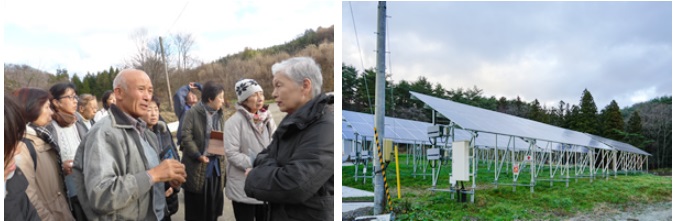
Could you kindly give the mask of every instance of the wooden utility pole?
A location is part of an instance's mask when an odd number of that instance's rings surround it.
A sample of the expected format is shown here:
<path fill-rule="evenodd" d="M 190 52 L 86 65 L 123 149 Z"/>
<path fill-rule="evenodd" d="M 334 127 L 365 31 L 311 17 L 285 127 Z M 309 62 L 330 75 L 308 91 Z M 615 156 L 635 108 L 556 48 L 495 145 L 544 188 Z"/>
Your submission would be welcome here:
<path fill-rule="evenodd" d="M 173 103 L 171 91 L 172 91 L 170 85 L 168 72 L 167 67 L 167 62 L 165 57 L 164 48 L 162 42 L 162 37 L 159 36 L 159 42 L 161 51 L 161 55 L 163 59 L 163 62 L 166 79 L 167 84 L 167 88 L 170 106 L 172 112 L 174 112 L 174 105 Z"/>

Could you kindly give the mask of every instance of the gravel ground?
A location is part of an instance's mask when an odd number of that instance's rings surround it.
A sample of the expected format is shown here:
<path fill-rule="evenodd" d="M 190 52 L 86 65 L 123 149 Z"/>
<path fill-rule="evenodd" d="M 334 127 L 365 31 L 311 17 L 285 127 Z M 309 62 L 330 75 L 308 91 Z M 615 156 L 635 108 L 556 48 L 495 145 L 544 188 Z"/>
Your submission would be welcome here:
<path fill-rule="evenodd" d="M 590 220 L 605 220 L 628 221 L 653 221 L 672 220 L 672 202 L 661 202 L 663 203 L 658 203 L 634 206 L 621 209 L 608 208 L 601 212 L 596 211 L 594 214 L 584 214 L 568 219 L 573 221 Z"/>
<path fill-rule="evenodd" d="M 233 213 L 233 209 L 231 200 L 224 196 L 224 206 L 223 215 L 218 218 L 218 221 L 235 221 Z M 171 217 L 172 221 L 180 221 L 185 219 L 184 210 L 185 212 L 184 205 L 184 195 L 182 190 L 179 194 L 179 201 L 180 203 L 178 212 Z M 274 103 L 269 105 L 269 110 L 273 116 L 275 121 L 278 126 L 281 121 L 286 114 L 279 111 L 278 106 Z"/>

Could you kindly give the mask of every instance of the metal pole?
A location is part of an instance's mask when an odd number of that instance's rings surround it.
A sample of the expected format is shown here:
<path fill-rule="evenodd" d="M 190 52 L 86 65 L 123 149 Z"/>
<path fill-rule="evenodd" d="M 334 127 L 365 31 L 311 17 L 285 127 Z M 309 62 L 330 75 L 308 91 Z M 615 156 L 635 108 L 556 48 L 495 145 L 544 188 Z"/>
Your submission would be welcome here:
<path fill-rule="evenodd" d="M 358 180 L 359 173 L 358 169 L 359 167 L 359 163 L 362 161 L 360 157 L 361 157 L 361 153 L 363 150 L 358 150 L 358 144 L 357 146 L 358 138 L 358 133 L 355 133 L 355 138 L 353 141 L 353 146 L 355 158 L 355 163 L 354 161 L 355 167 L 355 182 L 359 181 Z"/>
<path fill-rule="evenodd" d="M 617 159 L 618 161 L 618 157 L 617 153 L 618 154 L 616 150 L 612 150 L 613 152 L 613 156 L 614 172 L 614 178 L 617 178 L 618 168 L 617 169 L 618 165 Z"/>
<path fill-rule="evenodd" d="M 162 42 L 162 37 L 159 37 L 159 42 L 161 51 L 161 55 L 163 59 L 163 62 L 166 79 L 168 94 L 170 104 L 170 108 L 174 113 L 174 108 L 173 101 L 172 97 L 171 92 L 172 91 L 170 85 L 168 72 L 167 68 L 167 64 L 165 56 L 164 49 Z"/>
<path fill-rule="evenodd" d="M 590 183 L 594 182 L 593 181 L 594 173 L 593 174 L 594 166 L 594 148 L 588 148 L 590 149 L 589 154 L 590 152 Z"/>
<path fill-rule="evenodd" d="M 534 151 L 536 141 L 534 140 L 532 140 L 530 144 L 529 150 L 530 166 L 531 172 L 530 191 L 532 193 L 534 193 L 535 179 L 535 166 L 534 162 L 535 160 L 535 156 L 533 155 L 536 155 Z"/>
<path fill-rule="evenodd" d="M 550 186 L 553 187 L 553 176 L 554 178 L 553 171 L 553 158 L 552 154 L 553 150 L 552 146 L 553 144 L 551 141 L 549 144 L 549 153 L 550 171 Z"/>
<path fill-rule="evenodd" d="M 498 134 L 496 134 L 495 137 L 495 144 L 494 149 L 495 153 L 494 174 L 494 181 L 495 187 L 497 190 L 498 186 L 498 177 L 500 176 L 497 174 L 501 172 L 498 169 Z"/>
<path fill-rule="evenodd" d="M 395 157 L 397 180 L 397 188 L 398 198 L 401 199 L 400 181 L 400 177 L 399 162 L 399 156 L 398 147 L 395 143 L 394 148 Z"/>
<path fill-rule="evenodd" d="M 378 3 L 377 42 L 377 66 L 375 94 L 375 126 L 377 129 L 377 140 L 383 144 L 384 130 L 385 100 L 385 50 L 386 16 L 386 2 L 381 1 Z M 374 172 L 374 190 L 375 195 L 374 200 L 374 214 L 381 214 L 385 206 L 385 193 L 383 177 L 381 172 Z M 377 150 L 376 142 L 374 142 L 374 157 L 373 162 L 374 171 L 378 168 L 377 165 L 380 165 L 379 159 L 381 159 L 380 154 Z"/>

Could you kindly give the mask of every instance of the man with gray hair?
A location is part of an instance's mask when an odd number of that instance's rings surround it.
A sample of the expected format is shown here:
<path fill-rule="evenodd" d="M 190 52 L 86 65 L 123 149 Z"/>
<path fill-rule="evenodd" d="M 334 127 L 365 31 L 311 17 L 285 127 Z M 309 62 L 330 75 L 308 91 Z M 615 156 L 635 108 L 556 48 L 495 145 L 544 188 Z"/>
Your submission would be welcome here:
<path fill-rule="evenodd" d="M 253 168 L 246 169 L 245 191 L 247 196 L 270 203 L 269 220 L 333 220 L 333 153 L 334 149 L 333 132 L 333 93 L 321 93 L 322 83 L 321 70 L 311 57 L 294 57 L 273 65 L 272 69 L 274 90 L 272 94 L 281 111 L 288 113 L 276 130 L 268 147 L 256 157 Z"/>
<path fill-rule="evenodd" d="M 159 145 L 154 133 L 148 130 L 144 122 L 138 118 L 147 114 L 149 103 L 153 93 L 153 87 L 147 74 L 141 70 L 127 69 L 120 72 L 114 80 L 114 94 L 116 98 L 116 104 L 112 104 L 109 110 L 110 114 L 92 127 L 88 134 L 78 147 L 73 168 L 73 172 L 78 192 L 78 197 L 89 220 L 159 220 L 163 218 L 166 205 L 164 193 L 164 182 L 170 182 L 176 189 L 185 181 L 186 175 L 184 166 L 178 160 L 170 159 L 159 162 L 158 151 Z"/>

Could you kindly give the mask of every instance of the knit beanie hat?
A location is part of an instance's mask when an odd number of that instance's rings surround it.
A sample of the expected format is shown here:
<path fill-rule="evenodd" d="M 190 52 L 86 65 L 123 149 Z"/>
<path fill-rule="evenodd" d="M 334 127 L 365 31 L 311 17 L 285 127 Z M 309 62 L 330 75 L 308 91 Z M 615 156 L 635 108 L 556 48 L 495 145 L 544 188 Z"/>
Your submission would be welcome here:
<path fill-rule="evenodd" d="M 263 90 L 261 87 L 255 80 L 251 79 L 242 79 L 235 84 L 235 88 L 236 94 L 238 98 L 238 103 L 240 103 L 244 101 L 253 94 L 257 92 L 262 92 Z"/>

